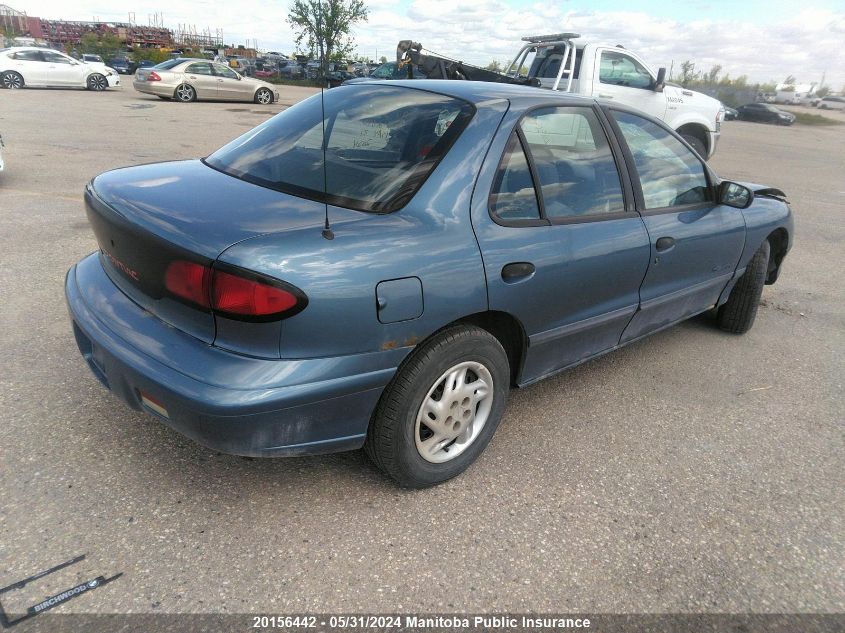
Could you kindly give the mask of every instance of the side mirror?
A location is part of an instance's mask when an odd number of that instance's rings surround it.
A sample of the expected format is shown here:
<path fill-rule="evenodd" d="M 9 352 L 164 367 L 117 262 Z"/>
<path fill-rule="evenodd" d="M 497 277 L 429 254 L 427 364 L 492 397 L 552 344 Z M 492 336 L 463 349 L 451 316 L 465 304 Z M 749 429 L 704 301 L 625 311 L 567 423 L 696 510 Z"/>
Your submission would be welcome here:
<path fill-rule="evenodd" d="M 657 77 L 653 85 L 653 90 L 656 92 L 663 92 L 665 86 L 666 68 L 661 66 L 658 71 Z"/>
<path fill-rule="evenodd" d="M 718 190 L 718 202 L 724 205 L 742 209 L 748 208 L 753 201 L 754 197 L 752 190 L 745 186 L 731 181 L 724 181 L 720 183 Z"/>

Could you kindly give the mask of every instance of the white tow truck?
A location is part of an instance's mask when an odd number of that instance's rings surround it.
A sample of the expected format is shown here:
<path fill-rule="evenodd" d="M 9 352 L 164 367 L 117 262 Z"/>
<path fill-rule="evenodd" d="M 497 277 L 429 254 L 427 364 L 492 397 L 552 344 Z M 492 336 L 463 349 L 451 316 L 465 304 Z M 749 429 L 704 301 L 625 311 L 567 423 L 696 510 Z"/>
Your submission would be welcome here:
<path fill-rule="evenodd" d="M 406 39 L 397 45 L 397 61 L 400 67 L 412 66 L 424 73 L 427 78 L 463 79 L 527 84 L 617 102 L 636 108 L 664 121 L 683 137 L 703 158 L 708 159 L 715 153 L 725 109 L 719 101 L 706 95 L 666 82 L 666 68 L 661 68 L 656 72 L 638 55 L 620 45 L 605 44 L 583 41 L 575 32 L 521 38 L 525 43 L 503 73 L 497 73 L 438 55 L 423 52 L 422 45 Z"/>

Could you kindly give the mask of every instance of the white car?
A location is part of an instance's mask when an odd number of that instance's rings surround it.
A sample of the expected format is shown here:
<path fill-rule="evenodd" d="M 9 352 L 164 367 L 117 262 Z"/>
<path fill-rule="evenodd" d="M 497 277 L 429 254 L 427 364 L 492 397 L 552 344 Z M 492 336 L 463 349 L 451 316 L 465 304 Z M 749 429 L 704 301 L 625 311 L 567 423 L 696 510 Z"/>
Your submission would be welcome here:
<path fill-rule="evenodd" d="M 2 154 L 2 150 L 4 146 L 3 140 L 2 139 L 2 135 L 0 135 L 0 171 L 1 173 L 4 169 L 4 162 Z"/>
<path fill-rule="evenodd" d="M 826 96 L 817 103 L 816 107 L 820 109 L 841 110 L 845 110 L 845 97 L 831 96 Z"/>
<path fill-rule="evenodd" d="M 117 71 L 99 63 L 88 63 L 77 60 L 65 54 L 51 49 L 32 47 L 13 47 L 0 50 L 0 87 L 10 89 L 21 88 L 25 86 L 86 88 L 95 91 L 101 91 L 121 84 Z"/>

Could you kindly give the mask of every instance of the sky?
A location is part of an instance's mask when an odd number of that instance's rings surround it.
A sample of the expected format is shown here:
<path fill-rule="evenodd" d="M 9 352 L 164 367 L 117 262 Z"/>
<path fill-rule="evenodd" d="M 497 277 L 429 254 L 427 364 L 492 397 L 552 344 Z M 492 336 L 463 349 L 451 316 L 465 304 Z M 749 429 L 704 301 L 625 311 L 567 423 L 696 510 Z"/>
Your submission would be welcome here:
<path fill-rule="evenodd" d="M 540 2 L 533 0 L 366 0 L 370 19 L 354 29 L 357 54 L 392 59 L 397 41 L 411 38 L 430 50 L 471 63 L 485 65 L 494 59 L 506 64 L 519 49 L 521 36 L 569 31 L 580 33 L 585 39 L 621 44 L 641 55 L 653 68 L 674 66 L 676 72 L 683 60 L 695 61 L 697 69 L 706 70 L 719 63 L 730 76 L 747 75 L 751 82 L 781 81 L 791 74 L 801 83 L 819 82 L 825 73 L 825 84 L 836 90 L 845 89 L 845 0 L 698 0 L 563 0 Z M 33 16 L 58 19 L 127 21 L 129 13 L 134 11 L 136 23 L 148 23 L 151 15 L 160 14 L 166 27 L 191 24 L 198 29 L 222 29 L 226 43 L 257 43 L 260 48 L 288 53 L 294 51 L 294 34 L 286 22 L 289 0 L 254 0 L 220 1 L 169 0 L 165 3 L 146 0 L 20 0 L 2 1 Z"/>

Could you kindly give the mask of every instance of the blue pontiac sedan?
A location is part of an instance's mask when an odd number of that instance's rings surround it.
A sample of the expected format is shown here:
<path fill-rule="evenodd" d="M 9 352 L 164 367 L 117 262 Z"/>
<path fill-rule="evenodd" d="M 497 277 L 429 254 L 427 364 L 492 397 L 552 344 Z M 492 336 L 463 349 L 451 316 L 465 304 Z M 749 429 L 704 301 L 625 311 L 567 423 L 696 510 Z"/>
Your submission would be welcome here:
<path fill-rule="evenodd" d="M 78 347 L 97 379 L 133 408 L 143 410 L 201 444 L 228 453 L 255 456 L 318 454 L 363 447 L 375 464 L 403 486 L 422 487 L 442 482 L 463 472 L 487 446 L 503 416 L 509 389 L 527 385 L 708 310 L 721 329 L 740 334 L 751 328 L 764 284 L 775 283 L 793 238 L 792 214 L 779 189 L 720 180 L 679 136 L 657 120 L 625 107 L 533 88 L 474 82 L 392 81 L 343 86 L 297 104 L 201 160 L 160 163 L 114 170 L 96 177 L 85 190 L 87 213 L 100 248 L 68 271 L 66 294 Z"/>

